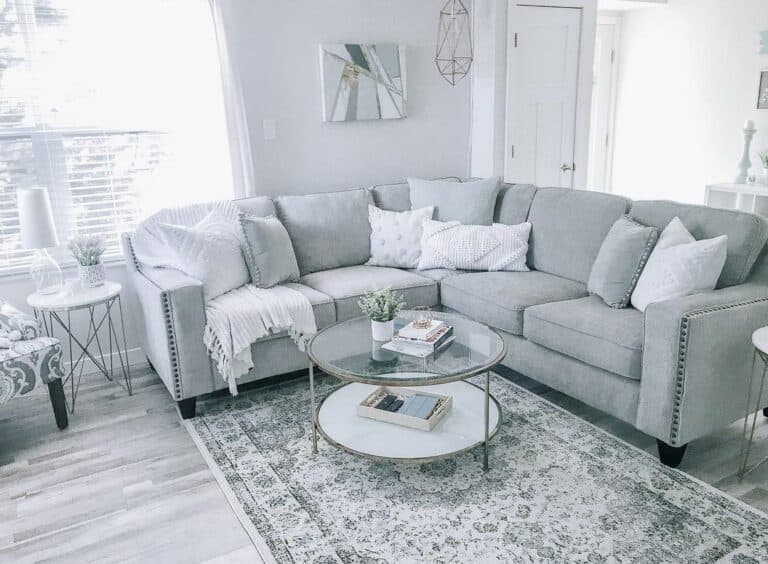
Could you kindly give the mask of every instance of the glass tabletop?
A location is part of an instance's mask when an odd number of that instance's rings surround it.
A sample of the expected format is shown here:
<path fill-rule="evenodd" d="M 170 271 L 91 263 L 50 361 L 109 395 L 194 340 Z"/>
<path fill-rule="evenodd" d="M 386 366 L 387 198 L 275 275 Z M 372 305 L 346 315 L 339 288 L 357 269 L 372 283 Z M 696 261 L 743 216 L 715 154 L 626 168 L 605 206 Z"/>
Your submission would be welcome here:
<path fill-rule="evenodd" d="M 433 319 L 442 320 L 453 327 L 454 340 L 429 356 L 422 358 L 381 349 L 385 342 L 373 341 L 371 331 L 371 322 L 368 318 L 362 317 L 335 324 L 320 331 L 308 342 L 307 351 L 311 360 L 323 371 L 339 378 L 349 381 L 383 385 L 428 385 L 461 380 L 489 370 L 501 362 L 506 353 L 506 346 L 498 331 L 456 314 L 437 312 L 432 312 Z M 408 323 L 417 313 L 412 311 L 404 311 L 399 314 L 395 321 L 396 330 Z"/>

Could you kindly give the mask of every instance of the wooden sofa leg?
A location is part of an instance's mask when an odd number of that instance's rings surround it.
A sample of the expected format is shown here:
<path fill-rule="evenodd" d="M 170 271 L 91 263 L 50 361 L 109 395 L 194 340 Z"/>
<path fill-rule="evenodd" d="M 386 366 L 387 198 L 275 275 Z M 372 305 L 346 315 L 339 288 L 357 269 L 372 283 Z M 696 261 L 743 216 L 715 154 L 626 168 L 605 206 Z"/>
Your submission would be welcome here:
<path fill-rule="evenodd" d="M 190 419 L 195 417 L 196 407 L 196 397 L 193 397 L 177 401 L 177 405 L 181 415 L 182 419 Z"/>
<path fill-rule="evenodd" d="M 680 464 L 686 451 L 688 445 L 686 444 L 679 447 L 673 447 L 662 441 L 657 438 L 657 445 L 660 462 L 665 465 L 672 468 L 677 468 Z"/>
<path fill-rule="evenodd" d="M 60 431 L 68 427 L 68 418 L 66 402 L 62 383 L 60 379 L 56 379 L 48 384 L 48 391 L 54 414 L 56 423 Z"/>

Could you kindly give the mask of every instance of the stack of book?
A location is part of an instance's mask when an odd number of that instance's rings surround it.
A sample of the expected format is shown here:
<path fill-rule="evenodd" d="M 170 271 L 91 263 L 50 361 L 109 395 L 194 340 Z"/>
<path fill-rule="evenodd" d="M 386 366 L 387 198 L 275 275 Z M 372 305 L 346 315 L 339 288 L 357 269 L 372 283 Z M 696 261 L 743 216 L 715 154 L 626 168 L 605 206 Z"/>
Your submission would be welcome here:
<path fill-rule="evenodd" d="M 454 340 L 453 327 L 440 320 L 432 320 L 427 327 L 414 326 L 413 321 L 397 331 L 390 342 L 382 346 L 383 349 L 420 358 L 424 358 L 444 347 Z"/>

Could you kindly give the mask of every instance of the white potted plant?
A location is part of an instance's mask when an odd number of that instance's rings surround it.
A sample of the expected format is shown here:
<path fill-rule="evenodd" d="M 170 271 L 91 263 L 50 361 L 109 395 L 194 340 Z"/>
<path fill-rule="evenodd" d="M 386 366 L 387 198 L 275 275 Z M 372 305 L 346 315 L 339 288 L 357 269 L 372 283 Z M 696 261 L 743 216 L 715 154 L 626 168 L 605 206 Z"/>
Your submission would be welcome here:
<path fill-rule="evenodd" d="M 768 185 L 768 150 L 759 153 L 759 158 L 762 164 L 763 168 L 763 174 L 762 183 Z"/>
<path fill-rule="evenodd" d="M 364 314 L 371 319 L 372 335 L 373 340 L 378 341 L 388 341 L 392 339 L 394 334 L 394 320 L 398 312 L 402 310 L 405 305 L 405 301 L 397 294 L 390 289 L 386 289 L 370 291 L 358 300 L 358 304 Z"/>
<path fill-rule="evenodd" d="M 72 238 L 68 243 L 68 247 L 72 255 L 78 263 L 78 271 L 80 280 L 82 287 L 91 288 L 103 285 L 105 281 L 105 273 L 104 266 L 101 260 L 105 249 L 103 241 L 100 237 L 79 235 Z"/>

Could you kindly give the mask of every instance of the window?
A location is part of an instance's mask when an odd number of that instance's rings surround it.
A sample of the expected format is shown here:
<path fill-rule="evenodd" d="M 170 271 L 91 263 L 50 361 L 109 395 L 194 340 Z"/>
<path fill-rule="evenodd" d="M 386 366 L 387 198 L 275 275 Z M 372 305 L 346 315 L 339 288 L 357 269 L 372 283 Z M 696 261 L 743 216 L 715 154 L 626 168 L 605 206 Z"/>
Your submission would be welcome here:
<path fill-rule="evenodd" d="M 15 190 L 27 186 L 48 187 L 61 243 L 76 234 L 92 234 L 104 237 L 107 259 L 121 257 L 119 233 L 133 229 L 141 218 L 164 206 L 233 197 L 232 183 L 215 37 L 207 0 L 0 0 L 0 275 L 25 269 L 32 251 L 21 249 Z M 58 248 L 59 259 L 68 260 L 66 251 Z"/>

